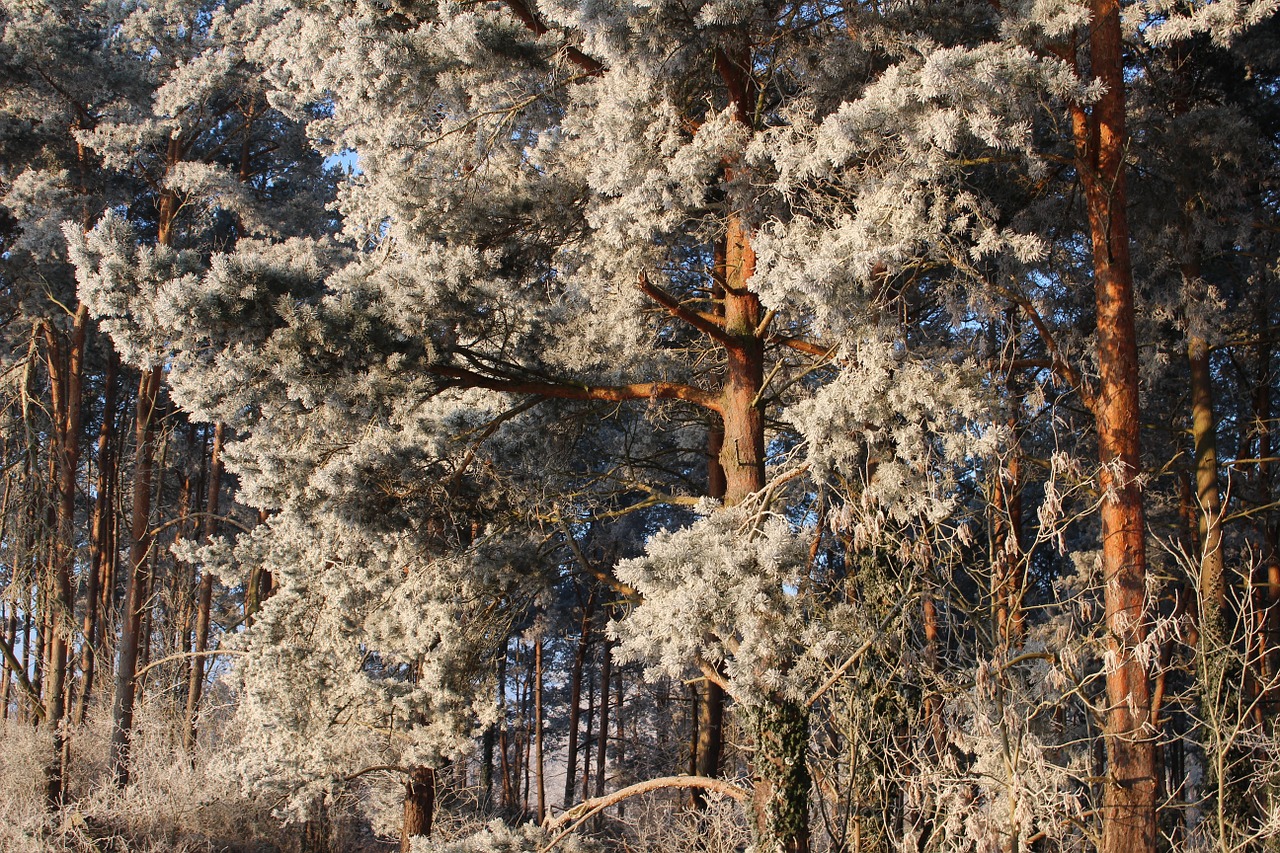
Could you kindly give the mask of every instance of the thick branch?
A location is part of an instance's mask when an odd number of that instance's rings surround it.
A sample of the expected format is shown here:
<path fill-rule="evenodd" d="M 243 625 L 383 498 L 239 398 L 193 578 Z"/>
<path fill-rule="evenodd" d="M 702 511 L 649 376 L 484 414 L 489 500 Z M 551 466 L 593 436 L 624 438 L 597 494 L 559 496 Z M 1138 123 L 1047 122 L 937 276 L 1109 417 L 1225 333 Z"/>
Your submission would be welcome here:
<path fill-rule="evenodd" d="M 413 773 L 413 769 L 398 765 L 387 764 L 383 765 L 376 765 L 367 767 L 343 777 L 343 781 L 353 781 L 365 775 L 376 772 L 393 772 L 402 774 L 408 776 Z"/>
<path fill-rule="evenodd" d="M 693 788 L 706 790 L 730 797 L 740 802 L 747 801 L 751 795 L 748 791 L 728 781 L 707 777 L 682 775 L 657 778 L 637 783 L 607 795 L 590 799 L 573 807 L 554 819 L 549 817 L 544 823 L 544 829 L 554 831 L 571 824 L 541 849 L 540 853 L 546 853 L 577 827 L 591 817 L 609 807 L 631 797 L 656 790 L 671 788 Z"/>
<path fill-rule="evenodd" d="M 666 382 L 635 383 L 618 386 L 599 386 L 509 379 L 490 377 L 462 368 L 445 365 L 434 365 L 429 368 L 430 372 L 465 387 L 474 387 L 514 394 L 528 394 L 551 398 L 591 401 L 618 402 L 649 399 L 671 399 L 685 401 L 718 413 L 721 407 L 718 398 L 709 392 L 680 383 Z"/>
<path fill-rule="evenodd" d="M 823 360 L 830 358 L 835 350 L 835 346 L 825 346 L 806 339 L 779 335 L 771 335 L 768 339 L 768 343 L 780 345 Z"/>
<path fill-rule="evenodd" d="M 685 307 L 673 296 L 650 282 L 646 273 L 641 272 L 638 281 L 638 288 L 656 302 L 665 308 L 670 314 L 717 341 L 724 344 L 731 343 L 731 338 L 720 324 Z"/>
<path fill-rule="evenodd" d="M 526 0 L 504 0 L 504 3 L 521 22 L 522 24 L 536 35 L 541 36 L 549 32 L 549 28 L 538 18 Z M 604 73 L 605 67 L 601 62 L 589 56 L 575 46 L 565 45 L 565 51 L 566 57 L 589 74 L 598 76 Z"/>
<path fill-rule="evenodd" d="M 581 549 L 580 545 L 564 519 L 560 518 L 560 525 L 564 533 L 566 541 L 582 569 L 601 583 L 633 601 L 640 599 L 639 591 L 633 587 L 621 581 L 611 574 L 603 571 L 593 566 Z"/>

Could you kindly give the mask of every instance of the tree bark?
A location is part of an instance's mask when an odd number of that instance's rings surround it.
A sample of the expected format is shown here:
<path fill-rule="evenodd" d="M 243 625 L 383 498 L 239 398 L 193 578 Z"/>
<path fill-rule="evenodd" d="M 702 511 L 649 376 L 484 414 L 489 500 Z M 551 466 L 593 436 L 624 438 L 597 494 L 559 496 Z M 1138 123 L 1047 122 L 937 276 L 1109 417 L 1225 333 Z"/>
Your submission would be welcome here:
<path fill-rule="evenodd" d="M 0 686 L 0 720 L 8 720 L 11 686 L 12 680 L 17 677 L 6 655 L 3 668 L 4 678 Z M 16 602 L 10 602 L 7 606 L 7 613 L 5 621 L 4 638 L 6 647 L 10 651 L 14 648 L 17 636 L 18 610 Z"/>
<path fill-rule="evenodd" d="M 582 605 L 582 615 L 579 641 L 576 648 L 571 674 L 566 771 L 563 805 L 567 810 L 572 804 L 575 797 L 578 743 L 580 733 L 582 688 L 585 663 L 591 640 L 594 611 L 594 591 L 590 591 Z"/>
<path fill-rule="evenodd" d="M 150 368 L 141 372 L 136 408 L 136 451 L 131 522 L 130 562 L 131 574 L 122 624 L 118 666 L 116 677 L 110 750 L 110 764 L 114 782 L 120 788 L 129 782 L 129 754 L 137 686 L 136 678 L 141 636 L 149 589 L 148 560 L 151 547 L 150 514 L 154 456 L 155 418 L 161 375 L 160 369 Z"/>
<path fill-rule="evenodd" d="M 76 552 L 75 537 L 76 478 L 79 465 L 82 415 L 82 388 L 88 309 L 82 303 L 75 313 L 65 341 L 50 321 L 44 324 L 51 396 L 53 404 L 53 452 L 55 459 L 55 530 L 51 558 L 52 570 L 46 602 L 48 609 L 47 667 L 45 689 L 45 720 L 53 732 L 53 755 L 47 770 L 46 798 L 51 808 L 61 806 L 63 798 L 63 777 L 65 773 L 67 668 L 74 615 L 72 585 Z"/>
<path fill-rule="evenodd" d="M 84 636 L 81 660 L 82 681 L 75 714 L 76 725 L 83 724 L 92 695 L 96 670 L 96 661 L 102 630 L 102 585 L 104 581 L 105 561 L 110 559 L 109 552 L 111 545 L 110 530 L 112 507 L 110 498 L 114 472 L 116 421 L 115 415 L 117 380 L 119 365 L 118 356 L 112 351 L 109 356 L 104 381 L 103 411 L 96 447 L 97 470 L 90 540 L 90 557 L 86 587 L 85 615 L 83 625 Z"/>
<path fill-rule="evenodd" d="M 809 848 L 808 803 L 810 780 L 806 759 L 808 739 L 809 710 L 801 703 L 778 701 L 764 704 L 756 712 L 756 755 L 752 761 L 754 831 L 760 853 L 807 853 Z"/>
<path fill-rule="evenodd" d="M 1084 190 L 1092 248 L 1097 330 L 1098 392 L 1094 404 L 1100 459 L 1102 561 L 1107 648 L 1105 740 L 1108 768 L 1103 799 L 1102 853 L 1137 853 L 1156 850 L 1156 813 L 1155 742 L 1152 726 L 1149 676 L 1133 652 L 1147 634 L 1144 616 L 1146 566 L 1144 506 L 1140 489 L 1139 382 L 1124 165 L 1126 105 L 1119 1 L 1091 0 L 1090 69 L 1106 89 L 1087 113 L 1081 104 L 1072 108 L 1077 167 Z"/>
<path fill-rule="evenodd" d="M 1219 486 L 1216 441 L 1216 430 L 1208 345 L 1204 338 L 1194 335 L 1187 341 L 1192 397 L 1192 429 L 1194 442 L 1200 552 L 1199 556 L 1201 612 L 1201 632 L 1212 646 L 1225 641 L 1225 572 L 1222 548 L 1222 509 Z"/>
<path fill-rule="evenodd" d="M 409 853 L 413 837 L 431 837 L 435 803 L 435 769 L 420 766 L 413 768 L 405 785 L 405 792 L 403 802 L 403 816 L 400 841 L 400 853 Z"/>
<path fill-rule="evenodd" d="M 714 778 L 720 775 L 723 747 L 723 721 L 726 695 L 718 683 L 707 679 L 702 690 L 697 692 L 696 733 L 693 774 L 701 777 Z M 708 497 L 724 501 L 727 493 L 727 480 L 722 458 L 726 434 L 720 424 L 714 422 L 708 431 Z M 696 811 L 706 807 L 705 788 L 691 788 L 691 804 Z M 717 292 L 723 305 L 723 287 L 716 287 Z M 717 252 L 723 252 L 723 245 Z"/>

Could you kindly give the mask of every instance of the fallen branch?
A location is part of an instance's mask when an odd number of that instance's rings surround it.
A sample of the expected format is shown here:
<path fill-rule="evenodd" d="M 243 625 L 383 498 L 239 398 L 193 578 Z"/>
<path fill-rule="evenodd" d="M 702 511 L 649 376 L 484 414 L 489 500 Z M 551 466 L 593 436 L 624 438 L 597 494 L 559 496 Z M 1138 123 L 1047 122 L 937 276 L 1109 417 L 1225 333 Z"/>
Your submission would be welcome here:
<path fill-rule="evenodd" d="M 546 853 L 590 818 L 607 808 L 631 797 L 656 790 L 670 788 L 699 788 L 724 795 L 741 802 L 750 798 L 750 792 L 739 786 L 727 781 L 709 777 L 681 775 L 654 779 L 634 784 L 607 795 L 587 800 L 569 809 L 553 819 L 549 815 L 542 826 L 549 832 L 559 830 L 567 824 L 553 839 L 540 849 L 539 853 Z"/>

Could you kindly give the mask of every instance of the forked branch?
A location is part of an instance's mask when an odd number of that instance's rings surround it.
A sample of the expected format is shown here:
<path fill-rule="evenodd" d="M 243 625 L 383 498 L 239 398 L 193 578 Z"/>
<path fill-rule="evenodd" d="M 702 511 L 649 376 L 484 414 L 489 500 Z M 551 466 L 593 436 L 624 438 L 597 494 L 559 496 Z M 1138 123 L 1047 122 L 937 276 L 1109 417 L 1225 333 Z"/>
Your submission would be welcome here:
<path fill-rule="evenodd" d="M 646 272 L 641 272 L 638 281 L 638 288 L 674 316 L 711 338 L 723 344 L 732 343 L 731 338 L 722 326 L 712 318 L 704 316 L 686 307 L 670 294 L 650 282 Z"/>

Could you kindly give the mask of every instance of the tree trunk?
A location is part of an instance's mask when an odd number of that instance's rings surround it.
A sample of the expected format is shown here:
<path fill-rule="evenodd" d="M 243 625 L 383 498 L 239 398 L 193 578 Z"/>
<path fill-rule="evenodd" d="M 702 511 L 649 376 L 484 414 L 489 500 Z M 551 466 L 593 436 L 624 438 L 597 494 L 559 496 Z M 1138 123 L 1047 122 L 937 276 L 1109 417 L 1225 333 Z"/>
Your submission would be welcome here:
<path fill-rule="evenodd" d="M 595 782 L 595 796 L 600 797 L 605 793 L 609 720 L 612 659 L 610 643 L 606 643 L 603 651 L 600 680 L 600 706 L 599 730 L 596 755 Z"/>
<path fill-rule="evenodd" d="M 582 605 L 581 629 L 571 672 L 571 676 L 565 785 L 563 803 L 564 808 L 568 809 L 574 801 L 576 784 L 577 756 L 581 718 L 581 697 L 585 663 L 591 639 L 594 610 L 594 591 L 590 591 Z"/>
<path fill-rule="evenodd" d="M 7 656 L 3 668 L 4 678 L 3 683 L 0 683 L 0 719 L 9 720 L 9 710 L 11 682 L 16 676 L 12 671 Z M 7 648 L 12 650 L 15 646 L 17 636 L 18 610 L 16 602 L 10 602 L 7 607 L 4 638 Z"/>
<path fill-rule="evenodd" d="M 703 689 L 696 694 L 698 700 L 696 724 L 695 759 L 694 773 L 699 776 L 718 777 L 720 773 L 723 749 L 723 722 L 725 702 L 725 692 L 719 685 L 707 678 Z M 708 431 L 708 497 L 724 501 L 727 493 L 727 480 L 722 458 L 726 433 L 721 425 L 715 423 Z M 691 804 L 696 811 L 706 807 L 706 793 L 704 789 L 694 787 L 691 791 Z M 723 288 L 717 288 L 720 292 L 723 302 Z"/>
<path fill-rule="evenodd" d="M 726 346 L 727 370 L 721 404 L 725 438 L 719 461 L 725 475 L 725 505 L 736 505 L 765 486 L 764 419 L 759 399 L 764 383 L 764 349 L 759 330 L 763 314 L 758 298 L 747 288 L 755 267 L 755 257 L 746 228 L 738 217 L 732 217 L 726 234 L 724 276 L 725 329 L 731 340 Z M 807 761 L 808 710 L 778 697 L 767 697 L 757 710 L 759 740 L 752 763 L 756 844 L 763 853 L 805 853 L 808 849 L 808 780 Z"/>
<path fill-rule="evenodd" d="M 1016 412 L 1020 411 L 1023 397 L 1015 372 L 1010 368 L 1006 382 L 1013 412 L 1007 422 L 1014 440 L 1006 469 L 996 476 L 994 502 L 996 556 L 994 562 L 993 595 L 995 611 L 996 635 L 1003 646 L 1011 648 L 1021 643 L 1024 630 L 1023 598 L 1025 590 L 1025 547 L 1023 539 L 1023 507 L 1021 465 L 1020 426 Z M 1006 313 L 1009 339 L 1016 342 L 1018 335 L 1018 310 L 1015 306 Z"/>
<path fill-rule="evenodd" d="M 1102 853 L 1137 853 L 1156 850 L 1155 738 L 1151 727 L 1149 679 L 1134 651 L 1147 634 L 1144 616 L 1146 569 L 1144 506 L 1140 489 L 1139 379 L 1125 184 L 1125 87 L 1119 0 L 1091 0 L 1090 70 L 1106 89 L 1088 113 L 1080 104 L 1072 108 L 1078 170 L 1084 189 L 1092 246 L 1097 329 L 1098 391 L 1094 405 L 1100 460 L 1102 563 L 1108 663 L 1106 678 L 1107 707 L 1104 729 L 1108 768 L 1103 801 Z"/>
<path fill-rule="evenodd" d="M 108 560 L 110 516 L 112 511 L 110 500 L 110 487 L 115 475 L 113 471 L 115 452 L 113 448 L 116 428 L 115 414 L 118 359 L 114 351 L 109 355 L 104 382 L 103 412 L 98 434 L 96 454 L 97 472 L 95 483 L 95 495 L 90 537 L 90 558 L 87 577 L 83 629 L 84 636 L 81 660 L 82 682 L 75 713 L 76 724 L 83 724 L 92 695 L 101 630 L 102 595 L 101 586 L 104 580 L 104 560 Z"/>
<path fill-rule="evenodd" d="M 1225 573 L 1222 549 L 1222 511 L 1217 468 L 1216 435 L 1208 344 L 1202 337 L 1192 336 L 1188 343 L 1192 401 L 1192 429 L 1194 441 L 1200 551 L 1199 555 L 1201 616 L 1200 625 L 1202 635 L 1212 648 L 1218 649 L 1226 638 L 1225 609 Z"/>
<path fill-rule="evenodd" d="M 300 840 L 300 853 L 331 853 L 331 828 L 327 806 L 322 795 L 314 801 L 311 816 L 303 823 Z"/>
<path fill-rule="evenodd" d="M 543 683 L 543 639 L 540 635 L 535 641 L 534 668 L 534 726 L 536 797 L 536 819 L 538 824 L 542 823 L 546 814 L 545 770 L 544 757 Z"/>
<path fill-rule="evenodd" d="M 760 853 L 807 853 L 809 848 L 808 797 L 810 782 L 806 759 L 808 739 L 809 711 L 803 704 L 786 701 L 765 703 L 754 712 L 756 725 L 756 754 L 752 762 L 754 791 L 753 798 L 754 833 Z"/>
<path fill-rule="evenodd" d="M 583 802 L 590 799 L 592 791 L 591 784 L 591 766 L 593 758 L 593 753 L 591 747 L 594 742 L 593 737 L 593 729 L 595 714 L 595 692 L 592 680 L 586 679 L 587 701 L 586 726 L 583 741 L 582 781 L 581 786 Z M 608 654 L 607 639 L 603 646 L 602 657 Z"/>
<path fill-rule="evenodd" d="M 498 721 L 486 726 L 482 737 L 481 782 L 484 794 L 483 805 L 486 810 L 493 806 L 493 784 L 494 762 L 498 728 L 502 723 L 503 706 L 500 700 L 498 704 L 499 717 Z M 504 688 L 501 677 L 501 666 L 500 662 L 495 661 L 495 679 L 498 685 L 499 697 Z"/>
<path fill-rule="evenodd" d="M 82 304 L 76 309 L 66 342 L 50 322 L 44 324 L 50 387 L 53 405 L 53 452 L 55 459 L 55 531 L 51 557 L 52 571 L 46 600 L 50 631 L 47 638 L 47 681 L 45 685 L 45 719 L 53 733 L 54 750 L 47 774 L 46 796 L 50 807 L 60 807 L 63 797 L 64 755 L 67 735 L 66 720 L 67 667 L 74 614 L 72 583 L 75 562 L 76 540 L 75 533 L 76 477 L 79 466 L 83 368 L 88 315 L 87 306 Z"/>
<path fill-rule="evenodd" d="M 21 666 L 23 674 L 31 672 L 31 637 L 35 611 L 32 605 L 36 604 L 36 593 L 33 585 L 27 599 L 23 622 L 23 636 Z M 39 694 L 39 667 L 31 680 L 33 685 L 33 694 L 32 703 Z M 33 715 L 34 711 L 24 711 L 21 718 L 25 721 Z"/>
<path fill-rule="evenodd" d="M 193 644 L 194 655 L 190 665 L 185 716 L 184 745 L 189 755 L 194 755 L 197 736 L 196 722 L 205 678 L 205 665 L 204 654 L 207 649 L 213 586 L 213 574 L 206 569 L 202 575 L 197 594 L 197 608 Z M 205 513 L 201 527 L 203 544 L 209 544 L 216 533 L 223 471 L 222 450 L 225 433 L 225 426 L 220 422 L 215 428 L 208 472 L 207 496 L 205 504 Z"/>
<path fill-rule="evenodd" d="M 142 628 L 147 604 L 146 596 L 150 585 L 147 566 L 151 546 L 150 513 L 154 454 L 155 412 L 162 372 L 157 369 L 146 369 L 141 373 L 136 408 L 136 450 L 131 523 L 130 561 L 131 573 L 122 625 L 115 688 L 110 753 L 110 764 L 114 781 L 119 788 L 127 785 L 129 778 L 129 754 L 137 685 L 136 677 Z"/>
<path fill-rule="evenodd" d="M 521 818 L 529 813 L 531 766 L 530 756 L 533 742 L 533 718 L 531 712 L 532 695 L 535 676 L 533 664 L 531 663 L 525 677 L 520 706 L 520 718 L 524 723 L 520 745 L 517 752 L 522 783 L 521 806 Z"/>
<path fill-rule="evenodd" d="M 623 672 L 621 668 L 614 669 L 616 682 L 615 686 L 616 720 L 615 765 L 617 769 L 615 775 L 618 788 L 626 784 L 622 774 L 626 755 L 624 704 L 624 693 Z M 618 814 L 620 819 L 625 818 L 625 804 L 619 803 Z"/>
<path fill-rule="evenodd" d="M 497 683 L 499 708 L 498 735 L 498 743 L 501 777 L 502 802 L 505 811 L 511 812 L 514 800 L 514 777 L 510 761 L 510 747 L 508 735 L 507 706 L 507 667 L 508 641 L 504 641 L 498 661 Z"/>
<path fill-rule="evenodd" d="M 403 804 L 403 816 L 400 840 L 400 852 L 406 853 L 410 850 L 412 837 L 431 837 L 435 800 L 435 769 L 420 766 L 412 769 L 409 778 L 406 782 Z"/>

